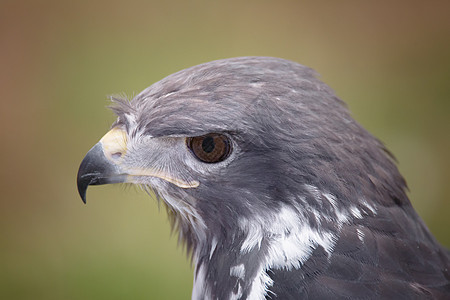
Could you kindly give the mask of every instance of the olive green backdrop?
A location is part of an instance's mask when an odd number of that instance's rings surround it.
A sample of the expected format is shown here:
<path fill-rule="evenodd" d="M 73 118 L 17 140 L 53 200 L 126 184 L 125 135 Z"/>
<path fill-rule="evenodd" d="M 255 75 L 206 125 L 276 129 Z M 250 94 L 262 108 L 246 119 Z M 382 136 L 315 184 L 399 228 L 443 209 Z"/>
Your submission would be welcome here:
<path fill-rule="evenodd" d="M 108 109 L 107 95 L 121 93 L 133 95 L 158 80 L 180 69 L 215 59 L 248 55 L 276 56 L 293 60 L 314 68 L 349 106 L 355 118 L 385 143 L 398 159 L 399 167 L 409 184 L 412 203 L 441 243 L 450 247 L 450 160 L 450 6 L 448 1 L 217 1 L 8 1 L 0 0 L 0 299 L 189 299 L 191 294 L 192 268 L 170 227 L 164 209 L 159 209 L 155 200 L 137 189 L 114 186 L 105 186 L 88 189 L 88 205 L 83 205 L 77 194 L 75 178 L 78 166 L 87 151 L 108 129 L 115 117 Z"/>

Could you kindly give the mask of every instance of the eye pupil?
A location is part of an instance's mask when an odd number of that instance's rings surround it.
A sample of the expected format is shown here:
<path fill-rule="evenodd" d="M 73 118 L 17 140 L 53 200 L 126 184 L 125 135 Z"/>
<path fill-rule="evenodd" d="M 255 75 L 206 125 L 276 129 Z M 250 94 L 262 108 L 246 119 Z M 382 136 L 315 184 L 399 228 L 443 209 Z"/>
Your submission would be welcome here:
<path fill-rule="evenodd" d="M 214 150 L 215 146 L 214 139 L 210 136 L 206 136 L 203 140 L 202 144 L 202 148 L 206 153 L 210 153 Z"/>
<path fill-rule="evenodd" d="M 214 133 L 211 133 L 206 135 L 194 137 L 190 137 L 186 139 L 186 143 L 188 147 L 192 152 L 198 160 L 207 163 L 216 163 L 224 160 L 228 157 L 231 152 L 231 143 L 229 139 L 226 135 Z"/>

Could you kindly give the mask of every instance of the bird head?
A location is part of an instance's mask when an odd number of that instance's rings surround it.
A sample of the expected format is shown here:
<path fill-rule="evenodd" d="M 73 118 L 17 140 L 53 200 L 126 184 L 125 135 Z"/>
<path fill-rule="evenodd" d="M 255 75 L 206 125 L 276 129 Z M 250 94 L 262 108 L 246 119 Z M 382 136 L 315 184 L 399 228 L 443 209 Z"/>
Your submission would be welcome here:
<path fill-rule="evenodd" d="M 170 218 L 193 256 L 196 264 L 195 281 L 192 295 L 194 299 L 260 299 L 273 295 L 283 298 L 297 298 L 301 295 L 322 298 L 356 298 L 370 285 L 372 295 L 390 289 L 393 274 L 402 280 L 417 271 L 421 279 L 427 273 L 425 282 L 448 284 L 439 269 L 446 264 L 445 255 L 414 211 L 405 193 L 406 184 L 396 167 L 392 157 L 382 144 L 365 130 L 352 118 L 343 102 L 337 98 L 329 87 L 320 81 L 312 70 L 299 64 L 281 59 L 264 57 L 242 57 L 211 62 L 190 68 L 171 75 L 147 88 L 131 100 L 114 98 L 112 108 L 118 117 L 111 129 L 87 154 L 80 166 L 77 179 L 80 196 L 85 202 L 87 186 L 112 183 L 132 183 L 151 191 L 167 205 Z M 418 285 L 405 282 L 404 292 L 386 298 L 416 294 Z M 428 271 L 420 274 L 420 260 Z M 432 268 L 435 277 L 427 277 Z M 412 269 L 412 261 L 419 261 Z"/>
<path fill-rule="evenodd" d="M 152 191 L 167 204 L 172 219 L 190 248 L 215 238 L 234 239 L 237 227 L 248 233 L 254 224 L 248 220 L 257 220 L 258 226 L 269 226 L 274 222 L 274 214 L 288 207 L 297 213 L 301 222 L 318 231 L 335 227 L 336 221 L 347 222 L 352 216 L 369 213 L 378 202 L 394 199 L 407 201 L 404 191 L 404 182 L 382 144 L 352 119 L 346 107 L 327 85 L 318 80 L 314 71 L 299 64 L 276 58 L 244 57 L 211 62 L 184 70 L 169 76 L 147 88 L 131 100 L 114 98 L 112 108 L 118 117 L 112 128 L 88 153 L 81 164 L 78 175 L 78 187 L 81 197 L 85 202 L 87 186 L 92 185 L 123 182 L 135 184 Z M 363 207 L 368 199 L 374 204 Z"/>

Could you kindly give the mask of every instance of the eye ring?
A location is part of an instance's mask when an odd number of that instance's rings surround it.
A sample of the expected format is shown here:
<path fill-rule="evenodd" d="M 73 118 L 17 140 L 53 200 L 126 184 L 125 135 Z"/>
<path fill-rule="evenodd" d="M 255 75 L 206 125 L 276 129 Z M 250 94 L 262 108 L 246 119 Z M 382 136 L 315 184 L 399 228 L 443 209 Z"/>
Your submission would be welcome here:
<path fill-rule="evenodd" d="M 232 144 L 230 140 L 226 135 L 217 133 L 210 133 L 205 135 L 193 137 L 186 138 L 186 142 L 187 146 L 191 151 L 197 159 L 205 163 L 217 163 L 222 161 L 226 159 L 230 155 L 232 148 Z"/>

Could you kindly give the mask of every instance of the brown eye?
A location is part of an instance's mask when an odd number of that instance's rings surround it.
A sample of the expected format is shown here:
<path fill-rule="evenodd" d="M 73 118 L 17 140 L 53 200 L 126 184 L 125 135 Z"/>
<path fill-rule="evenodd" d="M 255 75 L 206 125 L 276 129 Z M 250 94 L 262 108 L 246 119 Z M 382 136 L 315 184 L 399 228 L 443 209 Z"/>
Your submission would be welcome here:
<path fill-rule="evenodd" d="M 186 142 L 188 147 L 200 161 L 207 163 L 216 163 L 224 160 L 228 157 L 231 152 L 231 143 L 227 136 L 220 134 L 215 133 L 211 133 L 202 136 L 192 137 L 187 138 Z"/>

